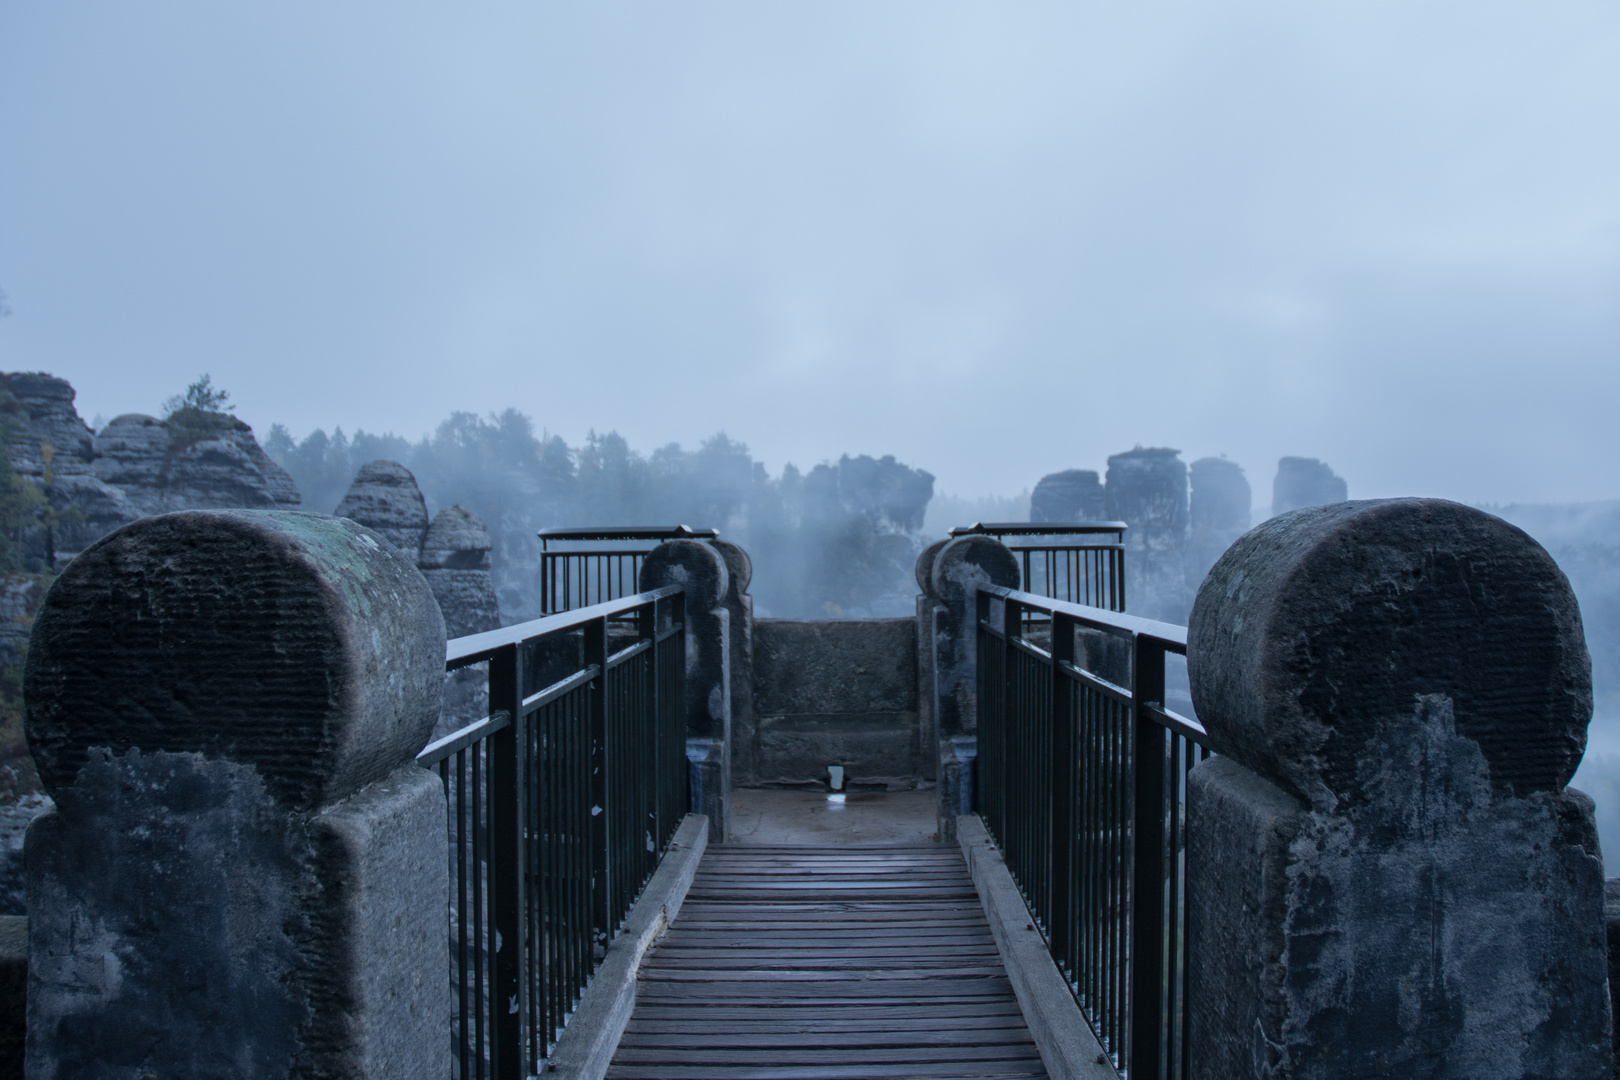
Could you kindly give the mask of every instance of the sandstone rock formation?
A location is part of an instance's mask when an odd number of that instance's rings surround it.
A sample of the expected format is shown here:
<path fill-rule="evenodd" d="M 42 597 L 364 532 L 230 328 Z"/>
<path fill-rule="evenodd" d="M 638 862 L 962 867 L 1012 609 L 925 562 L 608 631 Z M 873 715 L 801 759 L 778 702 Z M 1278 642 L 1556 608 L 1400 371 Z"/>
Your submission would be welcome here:
<path fill-rule="evenodd" d="M 1110 456 L 1107 469 L 1106 504 L 1108 517 L 1128 523 L 1127 546 L 1158 551 L 1172 550 L 1183 545 L 1188 525 L 1188 490 L 1187 467 L 1179 458 L 1179 451 L 1174 449 L 1138 447 L 1130 451 Z"/>
<path fill-rule="evenodd" d="M 448 639 L 499 628 L 501 621 L 490 565 L 491 540 L 480 517 L 457 505 L 441 511 L 429 522 L 425 501 L 413 473 L 402 464 L 388 460 L 376 460 L 363 465 L 334 513 L 376 531 L 417 564 L 440 608 Z M 436 739 L 482 718 L 488 711 L 488 672 L 481 664 L 448 673 L 445 677 L 441 715 L 431 735 Z"/>
<path fill-rule="evenodd" d="M 1249 529 L 1251 521 L 1252 491 L 1241 467 L 1226 458 L 1201 458 L 1190 465 L 1190 532 L 1188 546 L 1188 576 L 1195 582 L 1200 580 L 1225 550 Z"/>
<path fill-rule="evenodd" d="M 50 531 L 50 560 L 58 570 L 101 537 L 143 516 L 143 512 L 133 504 L 124 490 L 106 483 L 92 474 L 58 475 L 46 489 L 49 501 L 59 518 Z"/>
<path fill-rule="evenodd" d="M 17 475 L 44 495 L 50 513 L 41 504 L 21 528 L 23 573 L 0 575 L 0 669 L 19 670 L 28 648 L 33 614 L 44 597 L 52 576 L 99 539 L 140 518 L 176 510 L 215 508 L 295 509 L 301 501 L 289 475 L 265 455 L 246 424 L 226 415 L 196 415 L 204 427 L 178 425 L 135 413 L 117 418 L 97 437 L 76 413 L 74 388 L 65 380 L 43 373 L 0 373 L 0 416 L 5 420 L 5 453 Z M 20 843 L 28 823 L 51 800 L 27 796 L 15 803 L 8 797 L 0 806 L 0 914 L 22 914 Z M 13 778 L 33 772 L 15 763 L 31 760 L 20 736 L 0 741 L 0 788 L 10 792 Z"/>
<path fill-rule="evenodd" d="M 388 460 L 375 460 L 361 467 L 348 491 L 334 512 L 335 516 L 349 518 L 381 534 L 403 552 L 415 558 L 420 549 L 429 521 L 424 498 L 412 473 L 402 464 Z"/>
<path fill-rule="evenodd" d="M 454 638 L 499 628 L 500 618 L 490 571 L 491 542 L 482 520 L 474 513 L 458 505 L 440 511 L 429 526 L 420 550 L 419 565 L 444 615 L 447 637 Z"/>
<path fill-rule="evenodd" d="M 12 396 L 7 409 L 17 422 L 4 444 L 13 468 L 19 473 L 33 479 L 43 479 L 47 470 L 57 476 L 82 475 L 89 473 L 96 454 L 92 430 L 79 418 L 73 403 L 77 392 L 67 381 L 46 373 L 24 373 L 0 374 L 0 385 Z"/>
<path fill-rule="evenodd" d="M 1337 476 L 1327 464 L 1315 458 L 1283 457 L 1279 461 L 1274 487 L 1272 510 L 1273 516 L 1304 507 L 1345 502 L 1348 498 L 1346 481 Z"/>
<path fill-rule="evenodd" d="M 1193 597 L 1186 581 L 1184 554 L 1188 538 L 1188 489 L 1187 468 L 1174 448 L 1139 448 L 1109 457 L 1106 484 L 1107 517 L 1127 522 L 1125 538 L 1128 606 L 1135 613 L 1175 622 L 1183 622 Z"/>
<path fill-rule="evenodd" d="M 1103 520 L 1106 516 L 1106 498 L 1098 473 L 1091 470 L 1071 469 L 1043 476 L 1032 491 L 1030 503 L 1030 522 L 1067 524 Z"/>
<path fill-rule="evenodd" d="M 95 476 L 103 482 L 123 489 L 132 505 L 144 516 L 186 509 L 297 509 L 302 502 L 289 474 L 265 454 L 246 423 L 224 415 L 211 430 L 188 429 L 143 414 L 125 414 L 114 419 L 96 438 Z"/>

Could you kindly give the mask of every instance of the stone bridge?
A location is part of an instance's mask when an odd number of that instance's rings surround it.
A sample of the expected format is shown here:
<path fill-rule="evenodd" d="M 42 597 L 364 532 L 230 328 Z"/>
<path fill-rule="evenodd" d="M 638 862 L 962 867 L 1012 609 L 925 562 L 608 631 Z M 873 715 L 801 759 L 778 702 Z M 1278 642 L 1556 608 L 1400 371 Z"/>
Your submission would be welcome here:
<path fill-rule="evenodd" d="M 1551 558 L 1521 531 L 1485 513 L 1434 499 L 1318 506 L 1274 517 L 1233 544 L 1203 582 L 1187 628 L 1038 594 L 1008 543 L 979 531 L 932 546 L 919 560 L 916 618 L 816 624 L 752 618 L 747 553 L 722 540 L 670 539 L 639 562 L 639 593 L 452 641 L 417 562 L 354 521 L 282 511 L 191 511 L 138 520 L 90 546 L 63 571 L 37 618 L 27 677 L 27 739 L 57 807 L 28 831 L 27 1076 L 33 1080 L 169 1077 L 581 1077 L 808 1080 L 838 1077 L 1605 1077 L 1615 1068 L 1602 869 L 1590 799 L 1569 787 L 1591 720 L 1590 664 L 1573 595 Z M 935 836 L 906 846 L 767 846 L 730 843 L 734 787 L 824 792 L 882 788 L 933 792 Z M 478 718 L 436 733 L 445 686 L 478 671 Z"/>

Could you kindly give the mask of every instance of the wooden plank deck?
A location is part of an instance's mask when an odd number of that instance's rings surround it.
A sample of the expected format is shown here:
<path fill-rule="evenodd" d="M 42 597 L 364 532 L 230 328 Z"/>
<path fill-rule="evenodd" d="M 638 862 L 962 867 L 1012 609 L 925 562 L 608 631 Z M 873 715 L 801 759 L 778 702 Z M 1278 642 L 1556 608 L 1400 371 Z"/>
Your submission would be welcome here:
<path fill-rule="evenodd" d="M 952 844 L 915 847 L 714 847 L 706 853 L 675 924 L 640 967 L 636 1008 L 607 1074 L 609 1080 L 865 1080 L 869 1078 L 1043 1078 L 1047 1075 L 1019 1010 L 960 851 Z"/>

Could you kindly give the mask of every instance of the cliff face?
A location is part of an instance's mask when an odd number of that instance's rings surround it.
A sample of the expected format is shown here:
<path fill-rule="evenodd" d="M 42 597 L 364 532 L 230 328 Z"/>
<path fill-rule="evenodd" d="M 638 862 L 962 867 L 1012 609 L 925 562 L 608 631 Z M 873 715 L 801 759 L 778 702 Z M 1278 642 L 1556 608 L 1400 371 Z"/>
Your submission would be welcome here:
<path fill-rule="evenodd" d="M 185 509 L 222 508 L 297 509 L 301 499 L 289 475 L 263 452 L 248 425 L 223 413 L 208 415 L 197 428 L 138 414 L 119 416 L 98 435 L 78 416 L 72 384 L 46 373 L 0 373 L 5 419 L 5 451 L 15 471 L 42 491 L 52 512 L 50 522 L 24 531 L 23 553 L 30 569 L 44 571 L 60 568 L 100 537 L 140 517 Z"/>
<path fill-rule="evenodd" d="M 10 411 L 14 421 L 5 440 L 5 448 L 13 468 L 22 475 L 39 481 L 49 471 L 56 476 L 83 475 L 90 473 L 95 454 L 93 433 L 78 415 L 73 403 L 77 393 L 67 381 L 44 373 L 0 373 L 0 383 L 13 399 Z"/>
<path fill-rule="evenodd" d="M 139 518 L 174 510 L 204 508 L 296 508 L 301 500 L 288 474 L 265 455 L 246 424 L 223 414 L 194 414 L 192 427 L 132 414 L 118 418 L 97 436 L 77 413 L 72 384 L 47 373 L 0 373 L 0 424 L 6 457 L 22 487 L 14 492 L 22 519 L 16 531 L 16 572 L 0 574 L 0 823 L 0 913 L 20 913 L 21 895 L 16 860 L 27 815 L 19 819 L 15 797 L 32 790 L 37 782 L 22 733 L 20 693 L 14 691 L 27 650 L 33 615 L 57 571 L 102 537 Z"/>
<path fill-rule="evenodd" d="M 232 417 L 221 417 L 213 430 L 192 430 L 142 414 L 125 414 L 114 419 L 95 439 L 95 478 L 124 490 L 131 504 L 144 516 L 184 509 L 244 508 L 249 509 L 299 509 L 301 500 L 289 474 L 264 453 L 248 425 Z"/>

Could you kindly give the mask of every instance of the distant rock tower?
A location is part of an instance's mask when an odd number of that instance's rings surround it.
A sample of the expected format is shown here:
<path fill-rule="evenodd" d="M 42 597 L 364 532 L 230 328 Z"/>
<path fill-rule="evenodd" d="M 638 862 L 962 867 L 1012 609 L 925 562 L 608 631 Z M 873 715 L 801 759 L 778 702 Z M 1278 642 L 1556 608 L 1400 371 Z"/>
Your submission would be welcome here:
<path fill-rule="evenodd" d="M 1346 481 L 1335 474 L 1330 467 L 1317 458 L 1284 457 L 1279 460 L 1278 470 L 1274 483 L 1272 516 L 1308 506 L 1324 505 L 1347 501 L 1348 497 Z"/>
<path fill-rule="evenodd" d="M 440 511 L 429 525 L 420 550 L 419 564 L 439 604 L 445 620 L 447 636 L 454 638 L 496 629 L 501 625 L 490 569 L 491 541 L 483 522 L 475 513 L 457 505 Z"/>
<path fill-rule="evenodd" d="M 1107 514 L 1104 490 L 1097 472 L 1091 470 L 1071 469 L 1043 476 L 1033 490 L 1030 502 L 1030 522 L 1040 523 L 1069 524 L 1080 522 L 1103 520 Z"/>
<path fill-rule="evenodd" d="M 376 531 L 413 559 L 417 559 L 429 522 L 425 501 L 414 476 L 403 464 L 388 460 L 375 460 L 362 466 L 344 497 L 334 512 L 334 516 L 347 518 Z"/>
<path fill-rule="evenodd" d="M 1128 527 L 1125 535 L 1128 608 L 1131 612 L 1169 621 L 1184 622 L 1193 595 L 1187 580 L 1184 557 L 1188 539 L 1188 471 L 1176 448 L 1138 448 L 1108 457 L 1106 488 L 1107 518 L 1125 521 Z"/>
<path fill-rule="evenodd" d="M 454 638 L 498 628 L 501 622 L 490 570 L 491 541 L 481 518 L 459 505 L 442 510 L 429 522 L 425 500 L 413 474 L 402 463 L 379 459 L 362 466 L 334 515 L 347 518 L 378 532 L 418 564 L 438 601 L 449 638 Z"/>
<path fill-rule="evenodd" d="M 1110 456 L 1108 460 L 1105 504 L 1108 518 L 1125 521 L 1129 527 L 1126 540 L 1127 549 L 1160 552 L 1178 550 L 1185 545 L 1188 526 L 1188 472 L 1176 449 L 1139 447 L 1130 451 Z"/>
<path fill-rule="evenodd" d="M 457 505 L 441 511 L 429 522 L 425 500 L 413 474 L 402 464 L 388 460 L 376 460 L 363 465 L 334 513 L 376 531 L 417 564 L 440 609 L 449 639 L 499 628 L 501 621 L 490 568 L 491 540 L 479 516 Z M 449 672 L 445 679 L 442 710 L 432 736 L 438 738 L 486 715 L 488 674 L 480 665 Z"/>
<path fill-rule="evenodd" d="M 1217 560 L 1236 539 L 1248 531 L 1251 523 L 1252 491 L 1242 468 L 1226 458 L 1201 458 L 1190 465 L 1190 534 L 1188 548 L 1188 571 L 1191 578 L 1199 582 Z"/>

